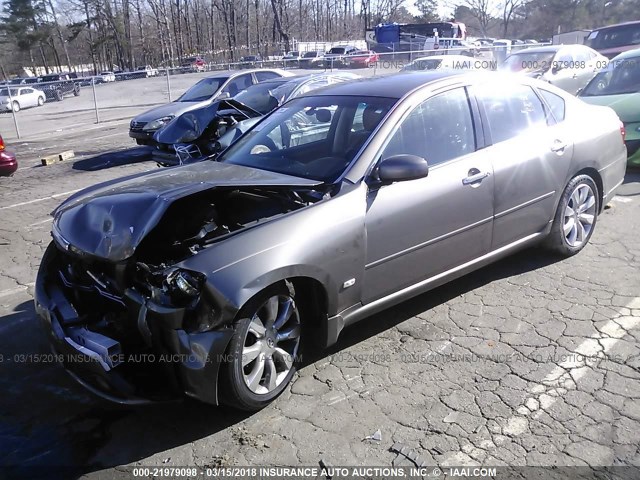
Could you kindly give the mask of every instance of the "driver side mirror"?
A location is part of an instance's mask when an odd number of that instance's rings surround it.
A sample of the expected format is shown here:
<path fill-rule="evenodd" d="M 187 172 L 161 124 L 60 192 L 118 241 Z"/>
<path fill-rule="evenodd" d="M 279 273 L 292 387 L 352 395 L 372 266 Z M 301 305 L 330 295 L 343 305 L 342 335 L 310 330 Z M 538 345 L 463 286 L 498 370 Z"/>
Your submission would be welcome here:
<path fill-rule="evenodd" d="M 407 181 L 427 177 L 429 169 L 427 160 L 419 156 L 406 154 L 401 154 L 388 157 L 382 160 L 379 165 L 377 171 L 379 180 L 384 184 L 389 184 L 395 182 Z"/>
<path fill-rule="evenodd" d="M 226 92 L 222 92 L 217 96 L 217 100 L 223 100 L 230 99 L 231 97 L 230 93 L 225 91 Z"/>
<path fill-rule="evenodd" d="M 561 62 L 555 62 L 551 70 L 551 73 L 555 75 L 556 74 L 563 69 L 563 66 Z"/>

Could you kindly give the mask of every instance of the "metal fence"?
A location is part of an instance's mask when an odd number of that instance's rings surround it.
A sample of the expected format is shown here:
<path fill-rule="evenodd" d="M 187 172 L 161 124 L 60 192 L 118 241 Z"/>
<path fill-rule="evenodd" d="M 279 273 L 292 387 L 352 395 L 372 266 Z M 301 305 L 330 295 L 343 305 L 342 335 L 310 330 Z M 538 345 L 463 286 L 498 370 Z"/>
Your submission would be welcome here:
<path fill-rule="evenodd" d="M 215 72 L 259 68 L 276 68 L 299 74 L 345 69 L 366 76 L 394 73 L 404 68 L 414 60 L 435 55 L 463 55 L 470 60 L 463 68 L 494 70 L 507 54 L 519 47 L 482 48 L 467 46 L 444 49 L 401 51 L 374 54 L 368 57 L 362 55 L 358 56 L 320 56 L 313 58 L 276 58 L 235 62 L 207 63 L 174 68 L 150 69 L 128 72 L 107 73 L 58 82 L 11 85 L 8 104 L 0 105 L 8 114 L 0 115 L 0 133 L 11 139 L 13 131 L 18 139 L 41 135 L 64 128 L 66 124 L 77 125 L 129 120 L 152 107 L 176 100 L 184 92 L 202 78 L 212 76 Z M 46 104 L 37 108 L 13 108 L 16 102 L 20 103 L 20 95 L 13 96 L 12 92 L 25 88 L 32 88 L 43 92 Z"/>

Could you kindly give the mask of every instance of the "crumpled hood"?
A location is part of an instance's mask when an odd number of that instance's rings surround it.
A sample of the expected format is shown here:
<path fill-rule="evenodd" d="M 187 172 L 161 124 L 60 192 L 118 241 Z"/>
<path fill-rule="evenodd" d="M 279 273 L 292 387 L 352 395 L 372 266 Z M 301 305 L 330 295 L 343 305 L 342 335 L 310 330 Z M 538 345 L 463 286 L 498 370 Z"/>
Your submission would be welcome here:
<path fill-rule="evenodd" d="M 247 167 L 209 161 L 130 177 L 123 180 L 107 182 L 79 192 L 60 205 L 54 212 L 53 237 L 62 248 L 69 248 L 115 262 L 129 258 L 143 239 L 159 222 L 170 205 L 177 200 L 202 191 L 218 187 L 274 186 L 309 187 L 320 184 L 320 182 Z"/>
<path fill-rule="evenodd" d="M 154 140 L 158 143 L 163 144 L 190 143 L 200 138 L 206 129 L 217 116 L 223 116 L 230 113 L 241 114 L 249 118 L 262 116 L 262 114 L 234 100 L 230 100 L 216 101 L 212 103 L 192 109 L 176 117 L 165 126 L 154 134 Z"/>
<path fill-rule="evenodd" d="M 208 104 L 208 102 L 172 102 L 151 109 L 137 116 L 132 120 L 135 122 L 145 122 L 147 123 L 166 116 L 177 116 L 183 113 Z"/>

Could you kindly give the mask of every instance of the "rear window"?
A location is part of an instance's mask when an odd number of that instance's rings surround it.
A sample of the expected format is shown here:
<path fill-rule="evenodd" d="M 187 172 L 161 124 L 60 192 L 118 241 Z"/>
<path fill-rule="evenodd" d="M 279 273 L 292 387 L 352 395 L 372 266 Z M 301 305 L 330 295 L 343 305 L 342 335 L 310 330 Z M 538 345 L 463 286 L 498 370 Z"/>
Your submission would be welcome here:
<path fill-rule="evenodd" d="M 345 52 L 345 48 L 332 48 L 329 50 L 329 54 L 344 54 Z"/>
<path fill-rule="evenodd" d="M 554 117 L 557 122 L 562 122 L 565 118 L 565 102 L 563 98 L 553 93 L 543 89 L 539 89 L 539 91 Z"/>
<path fill-rule="evenodd" d="M 640 23 L 638 23 L 597 30 L 593 31 L 587 38 L 587 45 L 597 50 L 613 48 L 634 45 L 640 45 Z"/>

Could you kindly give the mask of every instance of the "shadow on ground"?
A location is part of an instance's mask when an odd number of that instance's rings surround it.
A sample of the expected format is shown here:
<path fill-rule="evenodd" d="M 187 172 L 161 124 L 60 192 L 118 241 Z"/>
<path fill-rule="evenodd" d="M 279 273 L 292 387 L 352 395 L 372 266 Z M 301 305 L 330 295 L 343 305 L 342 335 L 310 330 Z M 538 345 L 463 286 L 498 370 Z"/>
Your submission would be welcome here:
<path fill-rule="evenodd" d="M 616 193 L 618 195 L 624 197 L 636 196 L 640 195 L 640 167 L 628 167 L 625 176 L 624 181 Z"/>
<path fill-rule="evenodd" d="M 134 408 L 114 406 L 97 399 L 75 384 L 61 367 L 51 361 L 36 362 L 28 354 L 45 354 L 50 352 L 45 332 L 35 315 L 32 301 L 26 301 L 14 307 L 12 313 L 0 318 L 0 384 L 3 394 L 0 399 L 0 479 L 4 470 L 10 478 L 76 478 L 85 473 L 134 462 L 160 452 L 204 438 L 248 418 L 249 414 L 225 408 L 208 406 L 191 400 Z M 346 329 L 337 345 L 329 351 L 318 351 L 305 355 L 306 365 L 335 352 L 345 349 L 383 331 L 391 328 L 416 315 L 469 291 L 499 279 L 538 269 L 555 262 L 556 258 L 536 249 L 529 249 L 378 314 L 359 324 L 357 328 Z"/>
<path fill-rule="evenodd" d="M 149 147 L 141 146 L 128 149 L 120 150 L 99 154 L 95 156 L 74 162 L 73 167 L 74 170 L 90 171 L 95 171 L 135 163 L 151 160 L 153 155 L 151 155 L 152 149 Z M 81 152 L 76 152 L 77 155 L 84 155 L 87 153 Z"/>

